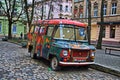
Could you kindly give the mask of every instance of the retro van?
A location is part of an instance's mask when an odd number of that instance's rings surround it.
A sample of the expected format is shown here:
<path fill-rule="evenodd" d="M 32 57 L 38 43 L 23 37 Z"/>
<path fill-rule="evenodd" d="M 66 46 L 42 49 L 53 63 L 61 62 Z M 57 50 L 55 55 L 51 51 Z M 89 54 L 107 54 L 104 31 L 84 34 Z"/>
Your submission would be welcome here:
<path fill-rule="evenodd" d="M 51 19 L 49 20 L 39 20 L 34 22 L 30 31 L 28 34 L 28 51 L 29 51 L 32 58 L 41 57 L 46 59 L 50 61 L 50 63 L 52 70 L 57 70 L 61 68 L 59 67 L 66 66 L 87 66 L 93 64 L 94 64 L 95 52 L 96 50 L 94 46 L 88 44 L 87 33 L 87 28 L 86 24 L 77 21 L 65 19 Z"/>

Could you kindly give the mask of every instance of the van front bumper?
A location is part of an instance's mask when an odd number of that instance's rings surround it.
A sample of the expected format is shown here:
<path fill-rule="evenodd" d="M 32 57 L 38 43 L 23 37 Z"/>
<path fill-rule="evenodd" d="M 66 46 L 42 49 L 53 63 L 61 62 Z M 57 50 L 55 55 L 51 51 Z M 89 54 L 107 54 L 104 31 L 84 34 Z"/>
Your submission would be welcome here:
<path fill-rule="evenodd" d="M 94 64 L 94 62 L 60 62 L 58 63 L 62 66 L 76 66 L 89 65 Z"/>

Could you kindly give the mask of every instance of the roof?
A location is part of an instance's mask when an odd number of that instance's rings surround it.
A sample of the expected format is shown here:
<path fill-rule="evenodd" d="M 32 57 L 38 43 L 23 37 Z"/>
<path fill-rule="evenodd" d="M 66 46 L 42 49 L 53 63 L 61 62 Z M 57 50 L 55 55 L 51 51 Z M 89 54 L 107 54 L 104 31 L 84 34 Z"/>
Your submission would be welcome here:
<path fill-rule="evenodd" d="M 52 19 L 48 20 L 39 20 L 34 22 L 35 25 L 36 23 L 39 24 L 47 24 L 45 25 L 49 24 L 47 25 L 51 24 L 55 25 L 62 24 L 74 25 L 77 26 L 84 27 L 88 26 L 84 23 L 73 20 L 65 19 Z"/>

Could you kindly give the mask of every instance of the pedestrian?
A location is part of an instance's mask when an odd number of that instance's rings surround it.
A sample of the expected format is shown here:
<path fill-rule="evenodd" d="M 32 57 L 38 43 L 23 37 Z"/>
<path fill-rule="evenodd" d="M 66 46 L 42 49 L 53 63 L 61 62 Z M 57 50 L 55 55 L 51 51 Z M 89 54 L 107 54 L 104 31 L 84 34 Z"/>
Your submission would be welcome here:
<path fill-rule="evenodd" d="M 22 40 L 23 34 L 23 33 L 21 32 L 20 37 Z"/>

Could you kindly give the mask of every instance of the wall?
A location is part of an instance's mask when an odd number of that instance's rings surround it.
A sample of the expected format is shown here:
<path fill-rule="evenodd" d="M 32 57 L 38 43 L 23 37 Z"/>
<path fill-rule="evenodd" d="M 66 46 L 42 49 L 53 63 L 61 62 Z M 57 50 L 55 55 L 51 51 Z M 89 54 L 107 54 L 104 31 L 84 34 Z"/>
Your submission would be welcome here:
<path fill-rule="evenodd" d="M 0 16 L 0 20 L 2 27 L 2 31 L 0 32 L 0 36 L 7 36 L 8 34 L 8 21 L 6 17 Z M 22 23 L 18 21 L 17 23 L 16 21 L 16 27 L 17 25 L 16 32 L 17 33 L 12 33 L 13 38 L 14 36 L 19 37 L 20 37 L 20 35 L 21 31 L 24 35 L 25 31 L 24 33 L 25 29 L 24 31 L 25 27 L 26 26 Z"/>

